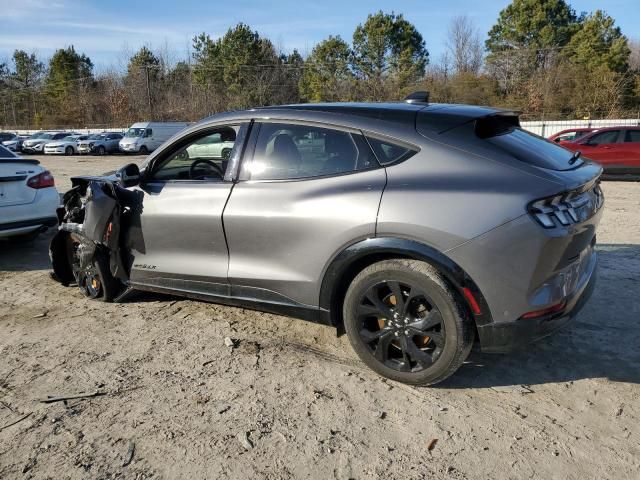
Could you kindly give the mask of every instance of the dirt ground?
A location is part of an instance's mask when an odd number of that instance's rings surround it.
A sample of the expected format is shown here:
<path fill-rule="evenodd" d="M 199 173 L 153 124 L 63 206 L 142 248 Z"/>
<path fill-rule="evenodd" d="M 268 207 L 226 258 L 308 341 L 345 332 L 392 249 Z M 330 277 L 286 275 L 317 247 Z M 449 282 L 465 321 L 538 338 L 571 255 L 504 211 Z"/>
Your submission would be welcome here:
<path fill-rule="evenodd" d="M 87 301 L 75 287 L 66 288 L 48 279 L 47 233 L 31 244 L 0 243 L 0 478 L 404 478 L 540 478 L 640 478 L 640 183 L 606 182 L 606 211 L 598 235 L 600 266 L 597 290 L 579 317 L 566 330 L 512 355 L 486 355 L 475 351 L 455 376 L 435 388 L 415 388 L 384 380 L 365 368 L 356 358 L 345 337 L 337 338 L 333 329 L 288 318 L 158 295 L 142 294 L 121 305 Z M 41 158 L 54 174 L 61 192 L 69 187 L 69 174 L 102 173 L 132 159 L 117 157 Z M 88 399 L 42 404 L 41 398 L 98 391 L 106 394 Z M 225 336 L 237 340 L 236 347 L 225 346 Z"/>

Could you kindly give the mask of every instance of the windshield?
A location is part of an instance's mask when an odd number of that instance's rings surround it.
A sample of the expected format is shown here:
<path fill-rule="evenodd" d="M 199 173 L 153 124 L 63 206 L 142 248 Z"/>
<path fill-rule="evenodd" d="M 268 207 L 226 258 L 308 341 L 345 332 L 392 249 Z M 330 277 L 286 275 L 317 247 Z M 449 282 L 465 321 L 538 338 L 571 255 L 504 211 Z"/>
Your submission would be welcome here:
<path fill-rule="evenodd" d="M 38 132 L 33 134 L 26 138 L 31 139 L 45 138 L 44 137 L 45 134 L 41 132 Z"/>
<path fill-rule="evenodd" d="M 100 140 L 104 138 L 104 134 L 94 134 L 90 136 L 89 135 L 88 140 Z"/>
<path fill-rule="evenodd" d="M 75 141 L 79 138 L 75 136 L 66 136 L 61 139 L 61 141 Z"/>
<path fill-rule="evenodd" d="M 145 128 L 129 128 L 125 134 L 125 137 L 132 138 L 138 137 L 142 137 L 145 131 Z"/>
<path fill-rule="evenodd" d="M 53 134 L 41 134 L 39 135 L 31 138 L 42 139 L 51 139 L 53 138 Z"/>

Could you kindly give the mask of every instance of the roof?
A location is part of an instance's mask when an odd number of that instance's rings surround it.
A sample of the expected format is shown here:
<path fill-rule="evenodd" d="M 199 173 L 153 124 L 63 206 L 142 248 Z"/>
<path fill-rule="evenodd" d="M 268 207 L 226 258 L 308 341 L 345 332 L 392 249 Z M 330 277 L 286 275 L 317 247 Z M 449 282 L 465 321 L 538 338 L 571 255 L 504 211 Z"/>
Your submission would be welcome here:
<path fill-rule="evenodd" d="M 518 112 L 489 107 L 453 104 L 421 103 L 391 102 L 384 103 L 347 102 L 343 103 L 313 103 L 269 106 L 230 112 L 219 113 L 203 119 L 192 127 L 192 131 L 206 124 L 249 119 L 259 117 L 267 117 L 279 119 L 319 121 L 366 130 L 392 136 L 398 135 L 404 138 L 409 134 L 408 126 L 419 136 L 425 131 L 439 133 L 479 118 L 494 115 L 518 115 Z M 420 135 L 415 127 L 420 124 Z"/>

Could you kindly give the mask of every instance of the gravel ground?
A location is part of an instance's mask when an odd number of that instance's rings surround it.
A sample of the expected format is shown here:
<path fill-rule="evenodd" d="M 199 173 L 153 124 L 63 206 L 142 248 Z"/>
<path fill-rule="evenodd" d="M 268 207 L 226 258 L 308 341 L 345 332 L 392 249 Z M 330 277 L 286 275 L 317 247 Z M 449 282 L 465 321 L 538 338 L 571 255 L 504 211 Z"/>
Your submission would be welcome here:
<path fill-rule="evenodd" d="M 512 355 L 484 355 L 475 351 L 455 376 L 435 388 L 414 388 L 381 379 L 358 362 L 345 337 L 337 338 L 332 329 L 284 317 L 158 295 L 142 294 L 122 305 L 87 301 L 76 288 L 66 288 L 48 279 L 47 233 L 32 243 L 0 245 L 0 478 L 487 478 L 637 478 L 640 470 L 640 335 L 637 328 L 640 317 L 640 184 L 611 182 L 605 184 L 606 210 L 598 235 L 600 260 L 598 288 L 580 316 L 566 330 Z M 71 174 L 104 172 L 138 157 L 44 157 L 41 162 L 53 172 L 61 192 L 68 188 Z M 95 391 L 106 393 L 95 398 L 40 404 L 40 398 Z M 225 345 L 225 336 L 236 340 L 235 347 Z"/>

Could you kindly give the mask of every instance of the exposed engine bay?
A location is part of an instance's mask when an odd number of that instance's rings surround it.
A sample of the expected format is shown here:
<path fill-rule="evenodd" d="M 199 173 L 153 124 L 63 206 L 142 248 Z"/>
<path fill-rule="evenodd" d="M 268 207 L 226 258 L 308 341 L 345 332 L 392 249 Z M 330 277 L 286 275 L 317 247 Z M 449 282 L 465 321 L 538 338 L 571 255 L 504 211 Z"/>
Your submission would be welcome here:
<path fill-rule="evenodd" d="M 53 269 L 52 277 L 66 286 L 75 283 L 87 297 L 111 301 L 126 289 L 133 258 L 130 252 L 134 248 L 143 251 L 140 223 L 143 192 L 125 189 L 119 185 L 117 179 L 109 177 L 77 177 L 72 179 L 73 188 L 63 195 L 63 206 L 57 210 L 59 229 L 52 240 L 50 246 L 50 257 Z"/>

